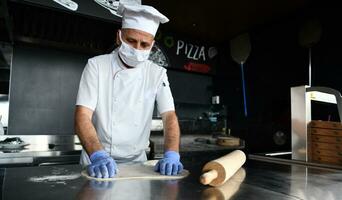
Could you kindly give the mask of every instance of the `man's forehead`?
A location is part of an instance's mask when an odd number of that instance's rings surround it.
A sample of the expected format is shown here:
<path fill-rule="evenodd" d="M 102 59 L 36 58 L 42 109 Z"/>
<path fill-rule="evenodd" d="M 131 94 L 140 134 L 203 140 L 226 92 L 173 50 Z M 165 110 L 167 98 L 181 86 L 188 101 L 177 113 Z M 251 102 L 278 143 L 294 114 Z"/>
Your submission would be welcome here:
<path fill-rule="evenodd" d="M 146 39 L 153 40 L 154 38 L 152 34 L 139 30 L 135 29 L 122 29 L 122 31 L 126 37 L 142 37 Z"/>

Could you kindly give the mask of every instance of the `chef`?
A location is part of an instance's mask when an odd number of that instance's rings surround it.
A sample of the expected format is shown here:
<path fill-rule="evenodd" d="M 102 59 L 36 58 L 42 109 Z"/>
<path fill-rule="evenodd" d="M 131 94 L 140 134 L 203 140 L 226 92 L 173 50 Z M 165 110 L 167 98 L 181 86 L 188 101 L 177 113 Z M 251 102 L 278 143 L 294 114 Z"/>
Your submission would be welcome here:
<path fill-rule="evenodd" d="M 147 160 L 145 151 L 149 145 L 150 129 L 155 101 L 157 104 L 157 108 L 162 117 L 164 128 L 164 155 L 155 167 L 155 171 L 165 175 L 175 175 L 181 172 L 183 168 L 178 151 L 180 132 L 172 95 L 165 69 L 148 60 L 149 56 L 159 24 L 169 22 L 168 18 L 152 7 L 144 5 L 119 5 L 118 14 L 122 15 L 122 26 L 116 36 L 116 41 L 119 46 L 110 54 L 101 55 L 89 59 L 82 74 L 78 91 L 75 114 L 75 130 L 83 146 L 80 163 L 86 167 L 89 175 L 98 178 L 106 178 L 115 176 L 118 172 L 117 163 L 142 162 Z"/>

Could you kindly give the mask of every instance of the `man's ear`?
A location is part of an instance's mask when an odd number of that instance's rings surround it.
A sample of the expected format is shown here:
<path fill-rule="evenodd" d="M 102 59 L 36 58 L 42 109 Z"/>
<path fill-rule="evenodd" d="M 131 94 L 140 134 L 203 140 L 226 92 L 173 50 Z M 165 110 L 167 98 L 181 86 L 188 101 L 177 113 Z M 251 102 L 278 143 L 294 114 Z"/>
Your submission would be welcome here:
<path fill-rule="evenodd" d="M 121 44 L 121 42 L 119 36 L 120 29 L 119 28 L 116 34 L 116 43 L 119 47 Z"/>

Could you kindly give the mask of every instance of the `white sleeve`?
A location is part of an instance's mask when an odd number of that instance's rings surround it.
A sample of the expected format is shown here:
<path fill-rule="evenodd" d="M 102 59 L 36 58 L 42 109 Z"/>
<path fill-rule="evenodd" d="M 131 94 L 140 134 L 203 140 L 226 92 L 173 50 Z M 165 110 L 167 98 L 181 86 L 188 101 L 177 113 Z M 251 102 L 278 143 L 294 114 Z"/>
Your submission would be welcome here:
<path fill-rule="evenodd" d="M 161 114 L 168 111 L 173 111 L 175 110 L 174 105 L 174 101 L 169 84 L 168 78 L 165 70 L 162 76 L 162 80 L 158 88 L 156 97 L 157 107 L 160 114 Z"/>
<path fill-rule="evenodd" d="M 85 67 L 82 74 L 79 86 L 79 90 L 78 91 L 76 105 L 79 105 L 84 106 L 94 111 L 96 107 L 98 98 L 98 73 L 97 66 L 90 60 L 88 60 L 88 62 Z"/>

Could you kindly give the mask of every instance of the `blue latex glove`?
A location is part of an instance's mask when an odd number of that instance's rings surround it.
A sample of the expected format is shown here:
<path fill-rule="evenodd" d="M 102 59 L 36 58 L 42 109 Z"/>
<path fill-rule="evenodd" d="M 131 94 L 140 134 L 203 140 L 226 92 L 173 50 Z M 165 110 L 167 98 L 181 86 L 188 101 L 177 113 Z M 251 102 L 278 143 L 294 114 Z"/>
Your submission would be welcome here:
<path fill-rule="evenodd" d="M 91 164 L 87 166 L 88 174 L 93 177 L 100 178 L 110 178 L 117 174 L 117 167 L 116 163 L 112 157 L 105 151 L 104 150 L 100 150 L 91 154 L 90 158 Z"/>
<path fill-rule="evenodd" d="M 176 175 L 180 173 L 183 169 L 183 166 L 181 162 L 180 161 L 180 154 L 174 151 L 168 151 L 164 153 L 164 157 L 160 160 L 158 162 L 155 166 L 154 170 L 157 172 L 160 172 L 160 174 L 165 175 Z"/>

